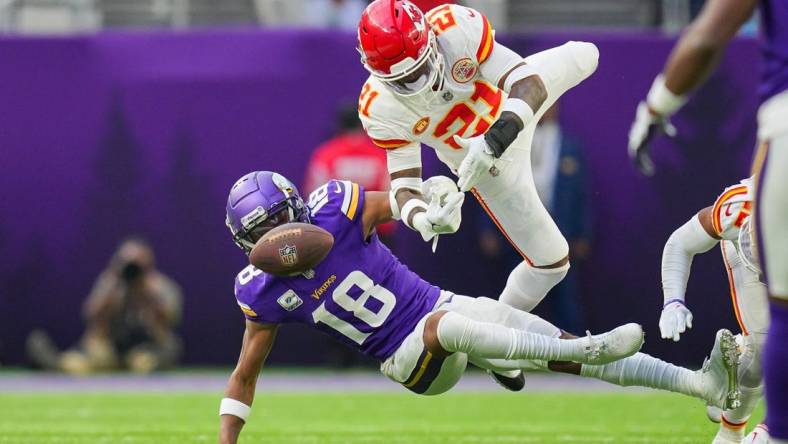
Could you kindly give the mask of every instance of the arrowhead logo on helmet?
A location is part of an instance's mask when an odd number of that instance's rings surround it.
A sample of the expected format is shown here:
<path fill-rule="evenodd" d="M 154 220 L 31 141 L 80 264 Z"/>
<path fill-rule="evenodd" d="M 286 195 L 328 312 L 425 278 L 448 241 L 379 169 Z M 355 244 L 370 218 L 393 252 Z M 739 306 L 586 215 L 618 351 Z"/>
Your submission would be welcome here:
<path fill-rule="evenodd" d="M 419 8 L 406 0 L 375 0 L 365 9 L 360 21 L 358 31 L 358 49 L 361 55 L 361 62 L 371 74 L 397 94 L 403 96 L 413 96 L 428 91 L 439 91 L 443 86 L 444 72 L 443 56 L 439 53 L 436 37 Z"/>

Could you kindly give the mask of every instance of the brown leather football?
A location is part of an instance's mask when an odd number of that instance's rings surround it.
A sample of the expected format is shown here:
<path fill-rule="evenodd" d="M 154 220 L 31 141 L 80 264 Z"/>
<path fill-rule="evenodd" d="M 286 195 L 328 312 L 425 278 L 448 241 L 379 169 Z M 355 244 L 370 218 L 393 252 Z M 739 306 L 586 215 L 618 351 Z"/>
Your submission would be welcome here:
<path fill-rule="evenodd" d="M 249 255 L 250 263 L 257 268 L 274 275 L 281 276 L 297 275 L 312 269 L 320 263 L 327 255 L 333 246 L 334 238 L 329 232 L 317 226 L 305 223 L 289 223 L 275 227 L 263 236 L 256 244 Z"/>

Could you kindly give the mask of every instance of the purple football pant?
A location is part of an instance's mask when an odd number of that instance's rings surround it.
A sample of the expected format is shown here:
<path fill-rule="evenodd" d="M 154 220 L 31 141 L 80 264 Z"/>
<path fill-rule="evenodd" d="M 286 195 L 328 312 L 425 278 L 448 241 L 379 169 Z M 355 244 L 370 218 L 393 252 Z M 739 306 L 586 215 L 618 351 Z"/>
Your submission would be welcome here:
<path fill-rule="evenodd" d="M 770 305 L 771 319 L 763 355 L 763 368 L 767 414 L 767 425 L 772 438 L 788 441 L 788 176 L 785 171 L 788 167 L 788 133 L 782 133 L 768 142 L 768 146 L 757 183 L 756 224 L 760 259 L 771 298 Z"/>

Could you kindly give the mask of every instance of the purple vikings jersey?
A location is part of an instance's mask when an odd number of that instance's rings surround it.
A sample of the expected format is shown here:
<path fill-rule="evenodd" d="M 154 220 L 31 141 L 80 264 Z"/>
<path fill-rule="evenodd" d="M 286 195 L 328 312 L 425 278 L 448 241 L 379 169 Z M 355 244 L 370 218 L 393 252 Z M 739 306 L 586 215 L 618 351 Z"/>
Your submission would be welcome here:
<path fill-rule="evenodd" d="M 761 82 L 758 92 L 762 102 L 788 89 L 788 0 L 760 0 L 761 48 L 763 63 Z"/>
<path fill-rule="evenodd" d="M 308 203 L 312 223 L 330 232 L 334 238 L 334 245 L 326 258 L 311 272 L 291 277 L 279 277 L 268 274 L 250 265 L 239 273 L 235 282 L 235 298 L 248 320 L 263 323 L 300 323 L 312 326 L 358 349 L 364 354 L 382 361 L 392 355 L 423 316 L 432 310 L 440 292 L 438 288 L 426 282 L 400 262 L 379 240 L 375 233 L 366 241 L 363 236 L 362 210 L 364 203 L 363 187 L 348 181 L 332 180 L 312 193 Z"/>

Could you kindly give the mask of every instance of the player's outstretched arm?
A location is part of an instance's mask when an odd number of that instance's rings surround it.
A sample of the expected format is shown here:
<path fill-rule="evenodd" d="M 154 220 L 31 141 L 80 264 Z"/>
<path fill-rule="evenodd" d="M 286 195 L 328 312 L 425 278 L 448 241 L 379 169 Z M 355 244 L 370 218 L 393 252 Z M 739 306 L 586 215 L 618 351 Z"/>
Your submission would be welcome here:
<path fill-rule="evenodd" d="M 686 103 L 686 95 L 703 83 L 718 64 L 728 43 L 742 25 L 752 15 L 758 0 L 709 0 L 704 6 L 700 14 L 689 26 L 672 51 L 662 73 L 656 77 L 646 99 L 640 102 L 629 135 L 629 154 L 635 165 L 644 175 L 654 174 L 654 167 L 649 154 L 649 143 L 659 134 L 675 135 L 675 130 L 667 120 Z"/>
<path fill-rule="evenodd" d="M 459 192 L 451 179 L 445 178 L 438 187 L 442 189 L 439 198 L 431 198 L 422 194 L 423 183 L 421 177 L 421 167 L 398 170 L 391 173 L 391 190 L 389 194 L 391 217 L 395 220 L 402 220 L 405 225 L 420 233 L 425 241 L 433 240 L 433 251 L 435 251 L 437 237 L 441 234 L 453 233 L 458 230 L 461 222 L 461 207 L 464 200 L 464 194 Z M 451 189 L 445 188 L 445 181 L 451 183 Z"/>
<path fill-rule="evenodd" d="M 369 237 L 373 230 L 377 225 L 393 221 L 393 217 L 390 198 L 388 192 L 372 191 L 366 191 L 364 194 L 364 206 L 362 212 L 362 219 L 365 238 Z"/>
<path fill-rule="evenodd" d="M 692 327 L 693 316 L 685 303 L 685 294 L 694 255 L 703 253 L 714 247 L 719 242 L 719 238 L 715 233 L 712 223 L 712 207 L 706 207 L 686 223 L 674 231 L 666 243 L 663 251 L 662 264 L 663 305 L 659 323 L 662 338 L 678 341 L 681 333 Z"/>
<path fill-rule="evenodd" d="M 225 395 L 220 407 L 220 423 L 219 444 L 235 444 L 248 416 L 253 399 L 258 375 L 269 352 L 274 342 L 278 328 L 277 325 L 257 323 L 247 320 L 240 357 L 236 367 L 229 379 Z"/>
<path fill-rule="evenodd" d="M 480 66 L 484 77 L 496 81 L 497 87 L 509 93 L 500 116 L 485 134 L 467 139 L 455 137 L 456 142 L 469 150 L 458 170 L 459 179 L 458 184 L 462 191 L 470 190 L 484 174 L 491 170 L 495 159 L 500 158 L 523 129 L 531 123 L 537 121 L 548 107 L 552 105 L 565 91 L 576 85 L 595 71 L 598 64 L 599 51 L 594 44 L 585 42 L 569 42 L 561 46 L 537 53 L 524 59 L 511 50 L 496 42 L 490 58 Z"/>

